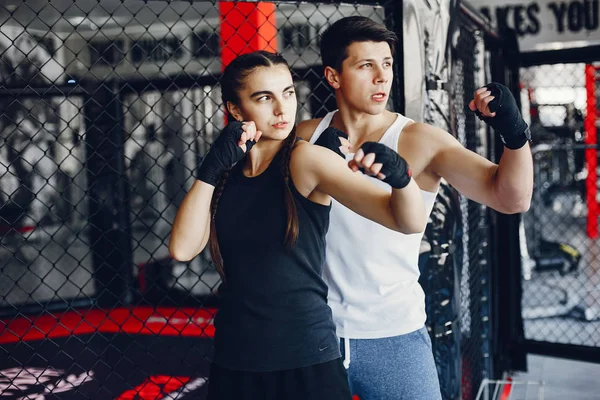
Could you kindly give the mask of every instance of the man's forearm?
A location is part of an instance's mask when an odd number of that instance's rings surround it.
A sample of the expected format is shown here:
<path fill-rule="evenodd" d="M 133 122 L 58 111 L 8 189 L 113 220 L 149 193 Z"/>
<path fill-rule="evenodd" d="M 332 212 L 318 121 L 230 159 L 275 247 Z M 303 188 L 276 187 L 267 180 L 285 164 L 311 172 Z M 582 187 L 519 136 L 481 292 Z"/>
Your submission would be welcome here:
<path fill-rule="evenodd" d="M 533 189 L 533 164 L 531 151 L 528 143 L 518 150 L 512 150 L 505 148 L 498 167 L 495 185 L 495 193 L 499 204 L 503 205 L 501 212 L 510 213 L 526 212 L 529 208 Z"/>

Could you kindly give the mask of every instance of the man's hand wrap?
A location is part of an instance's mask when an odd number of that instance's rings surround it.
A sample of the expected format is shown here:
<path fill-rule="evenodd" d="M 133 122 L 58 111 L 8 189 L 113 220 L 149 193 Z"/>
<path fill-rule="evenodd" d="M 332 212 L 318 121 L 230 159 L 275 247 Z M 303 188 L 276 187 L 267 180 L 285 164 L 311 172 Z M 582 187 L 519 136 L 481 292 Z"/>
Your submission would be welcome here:
<path fill-rule="evenodd" d="M 383 180 L 395 189 L 399 189 L 403 188 L 409 184 L 411 179 L 411 171 L 407 162 L 396 152 L 383 144 L 374 142 L 366 142 L 360 147 L 366 155 L 370 153 L 375 153 L 375 163 L 380 163 L 383 165 L 380 173 L 386 176 Z"/>
<path fill-rule="evenodd" d="M 504 144 L 507 148 L 515 150 L 524 146 L 530 139 L 529 127 L 522 117 L 512 94 L 507 87 L 498 83 L 491 83 L 485 86 L 494 98 L 488 105 L 490 112 L 497 114 L 493 117 L 484 117 L 478 109 L 475 112 L 479 118 L 494 129 L 500 136 Z"/>
<path fill-rule="evenodd" d="M 345 159 L 345 156 L 340 149 L 342 145 L 340 138 L 348 139 L 348 135 L 342 131 L 333 127 L 329 127 L 324 130 L 314 144 L 320 146 L 327 148 L 333 151 Z"/>
<path fill-rule="evenodd" d="M 243 133 L 242 123 L 237 121 L 228 124 L 215 141 L 206 155 L 199 169 L 198 175 L 198 179 L 213 186 L 216 186 L 222 174 L 243 158 L 250 150 L 256 141 L 246 141 L 246 153 L 237 145 Z"/>

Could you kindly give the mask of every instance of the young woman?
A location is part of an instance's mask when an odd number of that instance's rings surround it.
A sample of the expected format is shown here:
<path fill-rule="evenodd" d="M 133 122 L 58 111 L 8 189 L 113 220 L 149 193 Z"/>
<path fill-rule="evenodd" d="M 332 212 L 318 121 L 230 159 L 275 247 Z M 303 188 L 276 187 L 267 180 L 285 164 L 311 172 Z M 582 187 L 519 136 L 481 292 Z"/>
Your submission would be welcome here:
<path fill-rule="evenodd" d="M 199 169 L 198 178 L 180 206 L 171 234 L 169 249 L 174 258 L 183 261 L 189 260 L 201 252 L 209 240 L 213 259 L 223 279 L 222 300 L 215 322 L 215 352 L 209 380 L 209 399 L 294 399 L 331 400 L 351 398 L 330 310 L 327 304 L 327 287 L 320 276 L 325 255 L 325 240 L 332 198 L 366 218 L 403 233 L 421 232 L 426 223 L 423 201 L 406 163 L 396 152 L 376 143 L 366 143 L 356 153 L 351 165 L 388 183 L 393 189 L 384 190 L 353 171 L 343 159 L 328 149 L 296 140 L 295 123 L 297 104 L 292 77 L 288 65 L 280 55 L 260 51 L 239 56 L 226 67 L 221 83 L 223 101 L 233 122 L 226 127 L 214 143 Z M 328 138 L 341 141 L 339 131 L 329 130 Z M 369 232 L 348 232 L 354 235 L 369 235 Z"/>

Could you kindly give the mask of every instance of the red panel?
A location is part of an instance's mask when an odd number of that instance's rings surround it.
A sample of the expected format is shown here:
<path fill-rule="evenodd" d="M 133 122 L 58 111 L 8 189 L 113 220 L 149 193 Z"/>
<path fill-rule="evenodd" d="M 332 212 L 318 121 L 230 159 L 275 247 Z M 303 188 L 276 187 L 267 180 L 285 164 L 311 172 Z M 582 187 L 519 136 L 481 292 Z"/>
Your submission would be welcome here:
<path fill-rule="evenodd" d="M 586 65 L 585 69 L 586 81 L 587 103 L 587 113 L 584 123 L 584 129 L 586 133 L 585 140 L 585 145 L 593 145 L 593 148 L 586 148 L 585 153 L 585 158 L 587 166 L 586 191 L 586 199 L 588 207 L 587 230 L 588 237 L 592 239 L 598 238 L 598 204 L 596 200 L 597 186 L 597 152 L 596 148 L 597 138 L 596 119 L 597 121 L 596 87 L 595 76 L 596 68 L 592 65 Z"/>
<path fill-rule="evenodd" d="M 220 1 L 219 6 L 221 17 L 220 33 L 221 37 L 221 56 L 222 68 L 229 64 L 236 56 L 245 53 L 258 50 L 265 50 L 273 52 L 277 52 L 277 41 L 276 8 L 274 3 L 259 2 L 255 3 L 245 2 L 226 2 Z"/>

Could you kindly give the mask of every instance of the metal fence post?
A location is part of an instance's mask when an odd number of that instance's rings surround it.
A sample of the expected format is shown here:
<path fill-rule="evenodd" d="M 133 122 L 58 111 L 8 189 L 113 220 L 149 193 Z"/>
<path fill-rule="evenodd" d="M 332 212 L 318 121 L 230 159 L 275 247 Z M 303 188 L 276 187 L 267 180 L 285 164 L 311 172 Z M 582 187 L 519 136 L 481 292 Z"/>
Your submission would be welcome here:
<path fill-rule="evenodd" d="M 129 198 L 124 165 L 124 136 L 122 103 L 116 86 L 107 84 L 98 86 L 88 85 L 88 95 L 84 107 L 86 126 L 86 164 L 89 183 L 89 230 L 97 297 L 97 303 L 102 307 L 130 304 L 132 297 L 132 269 L 131 228 L 129 220 Z"/>

